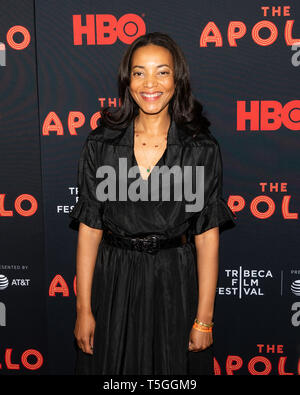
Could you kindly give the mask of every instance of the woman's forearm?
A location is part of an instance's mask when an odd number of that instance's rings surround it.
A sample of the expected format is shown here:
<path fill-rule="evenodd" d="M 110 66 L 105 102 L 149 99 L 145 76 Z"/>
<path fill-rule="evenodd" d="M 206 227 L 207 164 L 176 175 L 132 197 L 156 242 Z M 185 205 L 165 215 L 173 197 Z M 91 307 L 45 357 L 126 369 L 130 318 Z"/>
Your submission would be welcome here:
<path fill-rule="evenodd" d="M 103 230 L 91 228 L 80 222 L 78 237 L 76 260 L 76 304 L 77 312 L 91 312 L 91 291 L 93 275 L 94 270 L 99 246 L 102 239 Z"/>
<path fill-rule="evenodd" d="M 197 318 L 204 322 L 211 322 L 213 318 L 215 297 L 218 278 L 219 264 L 219 228 L 215 227 L 200 235 L 195 235 L 195 244 L 197 252 L 198 289 L 198 301 Z"/>

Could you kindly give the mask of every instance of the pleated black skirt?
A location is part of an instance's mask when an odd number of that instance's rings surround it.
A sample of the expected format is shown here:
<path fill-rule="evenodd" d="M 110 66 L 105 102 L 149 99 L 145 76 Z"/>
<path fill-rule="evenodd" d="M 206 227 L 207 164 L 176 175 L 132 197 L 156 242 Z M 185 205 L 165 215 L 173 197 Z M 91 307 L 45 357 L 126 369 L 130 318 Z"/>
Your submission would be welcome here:
<path fill-rule="evenodd" d="M 197 312 L 198 296 L 197 272 L 195 247 L 191 242 L 179 247 L 161 250 L 155 255 L 113 247 L 102 239 L 99 249 L 93 277 L 92 292 L 92 310 L 96 323 L 93 355 L 85 353 L 78 348 L 75 371 L 79 375 L 174 375 L 213 375 L 213 346 L 198 352 L 188 351 L 189 335 Z"/>

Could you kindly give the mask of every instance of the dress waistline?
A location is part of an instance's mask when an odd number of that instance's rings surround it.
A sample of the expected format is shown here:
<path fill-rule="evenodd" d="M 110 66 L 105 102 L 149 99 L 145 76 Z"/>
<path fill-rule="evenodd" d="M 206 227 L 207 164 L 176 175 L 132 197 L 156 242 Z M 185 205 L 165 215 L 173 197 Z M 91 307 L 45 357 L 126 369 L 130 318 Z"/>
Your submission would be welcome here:
<path fill-rule="evenodd" d="M 151 234 L 144 237 L 133 237 L 123 236 L 117 235 L 110 231 L 105 231 L 103 234 L 103 239 L 112 245 L 117 247 L 124 248 L 154 254 L 161 249 L 172 248 L 184 245 L 187 241 L 187 238 L 185 234 L 174 238 L 164 239 L 159 235 Z"/>

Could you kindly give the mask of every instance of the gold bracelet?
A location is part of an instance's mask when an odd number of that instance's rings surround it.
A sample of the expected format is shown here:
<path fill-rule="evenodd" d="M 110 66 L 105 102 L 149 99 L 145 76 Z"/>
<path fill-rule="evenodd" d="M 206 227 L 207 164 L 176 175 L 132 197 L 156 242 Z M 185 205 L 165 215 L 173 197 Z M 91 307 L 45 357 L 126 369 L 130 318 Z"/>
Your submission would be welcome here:
<path fill-rule="evenodd" d="M 209 328 L 213 327 L 214 323 L 212 322 L 211 324 L 207 324 L 200 321 L 196 318 L 194 321 L 195 322 L 199 325 L 201 325 L 205 327 Z"/>
<path fill-rule="evenodd" d="M 213 328 L 211 327 L 207 327 L 202 325 L 195 322 L 194 322 L 193 326 L 196 327 L 202 328 L 206 330 L 210 330 Z"/>
<path fill-rule="evenodd" d="M 208 328 L 202 327 L 196 323 L 194 323 L 193 326 L 193 328 L 201 332 L 209 333 L 212 332 L 212 327 Z"/>

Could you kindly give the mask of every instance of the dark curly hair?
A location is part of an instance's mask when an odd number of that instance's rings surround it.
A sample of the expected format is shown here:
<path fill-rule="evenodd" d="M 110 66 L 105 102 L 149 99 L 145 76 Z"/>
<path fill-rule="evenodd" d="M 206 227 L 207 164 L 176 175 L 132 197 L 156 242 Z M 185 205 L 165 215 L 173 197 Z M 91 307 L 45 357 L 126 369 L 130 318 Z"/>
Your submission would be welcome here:
<path fill-rule="evenodd" d="M 119 67 L 118 76 L 118 87 L 121 106 L 116 110 L 112 112 L 109 106 L 100 111 L 101 117 L 101 124 L 113 129 L 122 129 L 127 127 L 131 121 L 139 112 L 139 108 L 131 95 L 129 90 L 131 70 L 131 63 L 133 54 L 136 49 L 151 44 L 164 47 L 170 51 L 173 57 L 174 69 L 174 82 L 176 86 L 174 94 L 169 103 L 168 110 L 173 117 L 176 124 L 183 126 L 193 135 L 198 134 L 205 134 L 209 133 L 210 122 L 203 114 L 203 105 L 193 96 L 190 83 L 190 75 L 189 68 L 184 55 L 181 49 L 171 37 L 166 34 L 159 32 L 153 32 L 138 37 L 127 49 L 123 56 Z"/>

